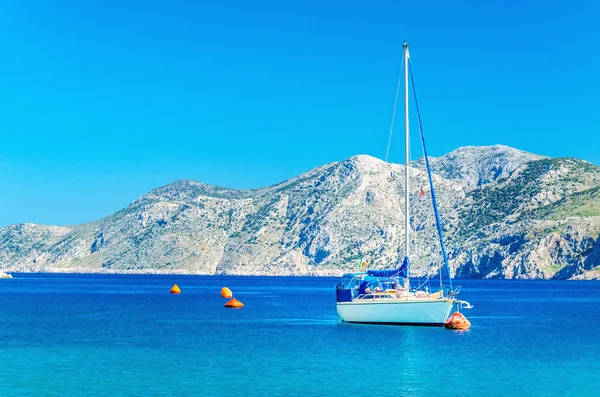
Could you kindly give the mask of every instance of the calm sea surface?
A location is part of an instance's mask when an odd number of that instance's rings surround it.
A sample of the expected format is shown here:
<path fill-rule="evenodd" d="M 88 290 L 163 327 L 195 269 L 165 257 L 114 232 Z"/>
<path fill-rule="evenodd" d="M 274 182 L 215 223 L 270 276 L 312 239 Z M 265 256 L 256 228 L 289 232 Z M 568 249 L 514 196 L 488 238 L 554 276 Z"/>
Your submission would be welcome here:
<path fill-rule="evenodd" d="M 382 396 L 415 395 L 471 396 L 514 395 L 599 395 L 600 354 L 600 282 L 458 280 L 463 287 L 460 298 L 470 301 L 475 308 L 463 311 L 474 326 L 466 333 L 438 328 L 341 324 L 336 317 L 334 288 L 338 280 L 333 278 L 51 275 L 17 275 L 11 280 L 0 280 L 0 394 L 9 396 L 64 395 L 113 396 L 117 395 L 238 396 L 284 395 Z M 227 285 L 246 306 L 240 310 L 224 309 L 220 289 Z M 182 295 L 171 295 L 168 290 L 175 282 L 182 288 Z"/>

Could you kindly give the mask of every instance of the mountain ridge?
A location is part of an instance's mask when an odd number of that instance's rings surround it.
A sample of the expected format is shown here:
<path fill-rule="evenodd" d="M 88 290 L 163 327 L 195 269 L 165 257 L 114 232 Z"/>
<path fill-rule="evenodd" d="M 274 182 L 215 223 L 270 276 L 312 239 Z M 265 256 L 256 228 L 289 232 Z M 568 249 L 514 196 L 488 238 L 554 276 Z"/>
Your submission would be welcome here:
<path fill-rule="evenodd" d="M 0 271 L 67 272 L 294 275 L 336 275 L 353 269 L 361 256 L 367 257 L 372 268 L 397 265 L 403 258 L 403 223 L 404 165 L 387 163 L 369 155 L 355 155 L 343 161 L 328 163 L 271 186 L 238 190 L 184 179 L 153 189 L 122 209 L 96 221 L 66 227 L 29 224 L 10 225 L 0 229 Z M 553 159 L 501 145 L 483 147 L 464 147 L 430 160 L 452 269 L 458 276 L 497 278 L 597 278 L 600 252 L 600 207 L 595 204 L 600 185 L 600 167 L 578 159 Z M 419 159 L 411 163 L 411 225 L 415 275 L 437 272 L 441 264 L 424 160 Z M 420 187 L 426 193 L 421 200 L 418 193 Z"/>

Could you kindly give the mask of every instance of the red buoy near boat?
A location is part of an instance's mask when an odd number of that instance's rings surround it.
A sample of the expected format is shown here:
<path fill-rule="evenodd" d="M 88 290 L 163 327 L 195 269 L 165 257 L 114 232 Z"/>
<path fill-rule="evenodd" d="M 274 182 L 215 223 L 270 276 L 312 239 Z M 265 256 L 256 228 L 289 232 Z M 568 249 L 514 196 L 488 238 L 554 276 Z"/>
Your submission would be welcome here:
<path fill-rule="evenodd" d="M 471 324 L 467 318 L 463 314 L 459 312 L 455 312 L 450 316 L 444 324 L 445 329 L 462 330 L 466 330 L 470 328 Z"/>
<path fill-rule="evenodd" d="M 241 302 L 235 298 L 231 298 L 225 305 L 225 307 L 230 308 L 241 308 L 244 306 L 242 302 Z"/>

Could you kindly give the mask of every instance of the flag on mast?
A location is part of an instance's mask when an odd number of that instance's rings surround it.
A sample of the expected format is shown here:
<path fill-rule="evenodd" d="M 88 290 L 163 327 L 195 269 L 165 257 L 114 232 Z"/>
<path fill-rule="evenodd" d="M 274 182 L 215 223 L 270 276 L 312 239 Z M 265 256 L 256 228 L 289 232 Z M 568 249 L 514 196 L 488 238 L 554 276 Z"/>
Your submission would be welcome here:
<path fill-rule="evenodd" d="M 359 270 L 363 270 L 366 266 L 366 261 L 362 255 L 360 259 Z"/>

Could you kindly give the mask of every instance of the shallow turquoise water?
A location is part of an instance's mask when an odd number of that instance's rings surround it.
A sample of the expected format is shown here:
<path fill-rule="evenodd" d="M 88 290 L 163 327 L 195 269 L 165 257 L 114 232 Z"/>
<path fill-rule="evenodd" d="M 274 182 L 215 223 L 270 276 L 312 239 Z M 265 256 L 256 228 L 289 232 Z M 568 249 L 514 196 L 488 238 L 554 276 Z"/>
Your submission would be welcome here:
<path fill-rule="evenodd" d="M 177 395 L 232 396 L 283 395 L 443 395 L 447 396 L 496 395 L 596 395 L 600 365 L 600 346 L 597 325 L 600 315 L 600 282 L 459 280 L 463 287 L 460 297 L 471 302 L 475 307 L 464 312 L 474 325 L 468 332 L 449 331 L 442 328 L 340 324 L 335 314 L 335 278 L 145 276 L 18 275 L 13 280 L 0 280 L 0 395 Z M 240 310 L 225 309 L 219 294 L 222 286 L 228 286 L 246 306 Z M 175 282 L 182 288 L 182 295 L 171 295 L 168 290 Z"/>

